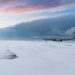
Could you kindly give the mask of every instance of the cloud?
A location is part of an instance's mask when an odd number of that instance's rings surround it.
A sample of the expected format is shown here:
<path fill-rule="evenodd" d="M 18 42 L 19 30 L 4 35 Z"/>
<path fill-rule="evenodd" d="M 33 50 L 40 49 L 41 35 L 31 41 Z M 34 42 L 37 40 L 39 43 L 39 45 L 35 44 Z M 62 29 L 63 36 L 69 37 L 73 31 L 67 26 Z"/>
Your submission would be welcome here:
<path fill-rule="evenodd" d="M 54 10 L 54 12 L 61 11 L 68 9 L 74 9 L 75 7 L 75 1 L 73 0 L 0 0 L 0 13 L 28 13 L 41 12 L 46 12 L 44 11 L 48 12 L 47 11 L 53 12 Z"/>
<path fill-rule="evenodd" d="M 37 20 L 28 22 L 18 24 L 12 27 L 4 28 L 0 29 L 0 38 L 4 39 L 3 38 L 5 39 L 8 38 L 13 39 L 17 38 L 21 38 L 25 39 L 26 37 L 29 38 L 37 36 L 69 36 L 73 37 L 75 34 L 72 33 L 75 33 L 75 14 L 69 14 L 71 15 L 66 15 L 57 17 L 49 18 Z"/>
<path fill-rule="evenodd" d="M 73 36 L 71 35 L 75 35 L 75 27 L 71 27 L 70 29 L 67 29 L 65 34 L 68 35 Z"/>

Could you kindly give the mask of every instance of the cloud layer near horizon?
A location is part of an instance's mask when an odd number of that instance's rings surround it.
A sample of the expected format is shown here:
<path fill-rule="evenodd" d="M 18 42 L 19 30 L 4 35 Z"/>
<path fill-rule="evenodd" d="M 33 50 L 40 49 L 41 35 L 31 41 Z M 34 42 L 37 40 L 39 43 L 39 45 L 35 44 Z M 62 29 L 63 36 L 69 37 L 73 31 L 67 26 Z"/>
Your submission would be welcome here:
<path fill-rule="evenodd" d="M 28 38 L 26 39 L 33 38 L 37 38 L 38 35 L 38 37 L 45 36 L 61 36 L 66 37 L 64 36 L 71 37 L 75 37 L 75 14 L 71 14 L 67 15 L 61 16 L 54 18 L 56 17 L 51 18 L 47 18 L 33 21 L 29 22 L 26 23 L 26 22 L 21 23 L 16 25 L 12 27 L 2 28 L 0 30 L 0 39 L 23 39 Z"/>
<path fill-rule="evenodd" d="M 75 5 L 75 0 L 0 0 L 0 13 L 25 13 L 38 12 L 48 11 L 53 12 L 65 10 L 70 9 L 74 9 Z"/>

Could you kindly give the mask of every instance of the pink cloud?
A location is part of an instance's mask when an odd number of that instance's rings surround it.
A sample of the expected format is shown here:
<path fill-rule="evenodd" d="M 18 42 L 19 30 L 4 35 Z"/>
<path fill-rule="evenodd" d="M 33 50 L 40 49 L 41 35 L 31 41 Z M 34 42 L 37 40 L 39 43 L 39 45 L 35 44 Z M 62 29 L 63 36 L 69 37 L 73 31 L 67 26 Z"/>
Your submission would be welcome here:
<path fill-rule="evenodd" d="M 0 2 L 1 2 L 0 5 L 0 13 L 8 14 L 11 13 L 33 13 L 37 12 L 35 13 L 40 12 L 56 12 L 65 10 L 74 8 L 75 6 L 75 4 L 71 3 L 73 4 L 61 5 L 60 6 L 60 1 L 61 1 L 63 0 L 58 1 L 60 0 L 51 0 L 53 1 L 48 0 L 44 0 L 40 3 L 35 4 L 35 3 L 31 1 L 36 1 L 34 0 L 27 0 L 29 1 L 25 0 L 20 1 L 22 0 L 3 0 L 3 2 L 2 1 L 2 0 Z M 2 5 L 2 3 L 4 3 L 5 1 L 5 4 Z M 32 2 L 32 3 L 29 4 L 28 2 Z M 8 1 L 8 2 L 7 3 L 7 1 Z"/>

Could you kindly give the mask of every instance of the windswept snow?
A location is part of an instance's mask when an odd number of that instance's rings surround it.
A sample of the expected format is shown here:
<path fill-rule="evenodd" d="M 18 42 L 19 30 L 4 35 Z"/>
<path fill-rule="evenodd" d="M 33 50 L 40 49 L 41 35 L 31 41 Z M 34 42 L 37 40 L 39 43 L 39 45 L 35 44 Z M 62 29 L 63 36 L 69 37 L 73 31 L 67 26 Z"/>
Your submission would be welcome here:
<path fill-rule="evenodd" d="M 0 75 L 75 75 L 75 43 L 74 41 L 58 42 L 46 41 L 48 42 L 42 41 L 0 41 L 0 70 Z M 1 59 L 2 58 L 6 56 L 7 54 L 7 56 L 12 54 L 12 53 L 16 54 L 18 57 L 17 59 L 9 60 L 5 58 L 6 59 Z M 8 48 L 11 51 L 7 51 Z"/>
<path fill-rule="evenodd" d="M 6 51 L 1 51 L 0 54 L 0 59 L 13 59 L 17 58 L 17 55 L 9 50 L 4 50 Z"/>

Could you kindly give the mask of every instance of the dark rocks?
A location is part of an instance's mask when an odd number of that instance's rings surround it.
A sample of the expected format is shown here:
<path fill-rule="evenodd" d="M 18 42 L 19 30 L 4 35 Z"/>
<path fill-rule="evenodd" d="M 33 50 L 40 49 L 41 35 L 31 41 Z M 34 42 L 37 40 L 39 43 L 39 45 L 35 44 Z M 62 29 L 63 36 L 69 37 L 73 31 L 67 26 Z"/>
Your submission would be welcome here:
<path fill-rule="evenodd" d="M 15 59 L 19 57 L 13 52 L 9 50 L 2 52 L 2 55 L 0 52 L 1 56 L 0 54 L 0 59 Z"/>

